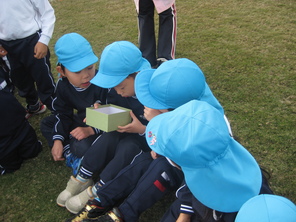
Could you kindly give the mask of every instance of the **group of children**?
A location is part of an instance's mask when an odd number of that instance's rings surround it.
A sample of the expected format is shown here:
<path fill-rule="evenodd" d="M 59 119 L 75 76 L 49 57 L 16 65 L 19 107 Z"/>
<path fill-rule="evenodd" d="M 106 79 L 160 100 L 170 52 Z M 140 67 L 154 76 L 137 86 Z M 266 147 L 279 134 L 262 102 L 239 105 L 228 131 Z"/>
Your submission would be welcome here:
<path fill-rule="evenodd" d="M 286 221 L 295 219 L 295 205 L 287 199 L 274 195 L 263 172 L 252 155 L 233 138 L 230 126 L 222 107 L 211 91 L 200 68 L 191 60 L 183 58 L 166 61 L 156 69 L 152 69 L 148 61 L 142 57 L 141 51 L 133 44 L 127 41 L 118 41 L 106 46 L 101 55 L 97 73 L 94 67 L 98 60 L 86 39 L 77 33 L 70 33 L 61 37 L 54 46 L 59 63 L 57 69 L 62 77 L 57 84 L 57 96 L 53 104 L 57 113 L 42 120 L 41 129 L 49 142 L 58 140 L 61 145 L 57 152 L 52 149 L 53 159 L 58 160 L 68 159 L 69 154 L 79 160 L 79 165 L 72 165 L 74 169 L 65 189 L 57 196 L 57 204 L 65 208 L 75 215 L 65 221 L 138 221 L 141 214 L 168 193 L 175 190 L 178 197 L 160 221 L 243 221 L 246 216 L 235 217 L 260 209 L 258 213 L 251 213 L 263 217 L 261 208 L 252 209 L 252 205 L 245 208 L 247 213 L 240 213 L 240 208 L 250 200 L 263 198 L 267 200 L 272 196 L 272 205 L 277 205 L 278 200 L 285 202 L 289 207 L 283 210 L 290 211 L 289 215 L 279 211 L 281 219 L 286 217 Z M 110 103 L 131 109 L 132 122 L 125 126 L 118 126 L 118 130 L 109 133 L 84 125 L 85 108 Z M 268 213 L 278 214 L 267 204 L 263 205 Z M 76 133 L 84 128 L 88 133 Z M 81 125 L 77 123 L 73 120 L 79 120 Z M 78 109 L 75 114 L 72 109 Z M 59 124 L 65 125 L 59 128 Z"/>
<path fill-rule="evenodd" d="M 56 161 L 64 161 L 73 171 L 65 189 L 59 194 L 56 201 L 59 206 L 64 207 L 74 215 L 65 221 L 114 221 L 137 222 L 141 214 L 170 192 L 175 191 L 177 198 L 160 220 L 164 222 L 217 221 L 233 222 L 256 221 L 296 221 L 296 206 L 290 200 L 273 194 L 264 172 L 250 153 L 232 137 L 231 127 L 224 113 L 224 109 L 209 88 L 202 70 L 191 60 L 184 58 L 175 59 L 169 57 L 155 70 L 153 64 L 144 57 L 140 49 L 129 41 L 116 41 L 106 46 L 99 59 L 95 54 L 89 42 L 78 33 L 68 33 L 59 38 L 54 48 L 58 60 L 57 71 L 60 75 L 57 84 L 53 83 L 51 73 L 48 71 L 48 82 L 40 84 L 43 93 L 48 86 L 47 95 L 38 93 L 53 113 L 41 121 L 41 131 L 51 149 L 52 158 Z M 16 52 L 26 46 L 19 40 L 12 42 L 8 39 L 2 41 L 0 74 L 1 111 L 4 121 L 0 128 L 8 132 L 4 140 L 0 140 L 1 145 L 12 149 L 0 150 L 0 174 L 11 172 L 19 168 L 23 160 L 37 156 L 42 147 L 33 129 L 24 117 L 44 110 L 44 105 L 39 101 L 31 79 L 22 83 L 17 62 L 25 59 L 26 55 L 16 58 L 9 54 L 12 70 L 3 59 L 6 55 L 5 48 Z M 105 104 L 114 104 L 131 110 L 132 122 L 124 126 L 118 126 L 118 131 L 104 132 L 85 123 L 86 107 L 98 107 Z M 26 62 L 49 62 L 49 52 L 39 49 L 48 43 L 47 37 L 37 37 L 48 32 L 50 36 L 53 29 L 52 25 L 39 32 L 35 32 L 27 38 L 34 43 L 31 47 L 35 47 L 35 59 Z M 27 98 L 27 114 L 11 92 L 13 87 L 10 83 L 8 72 L 17 79 L 12 82 Z M 52 17 L 52 9 L 47 3 L 41 7 L 37 1 L 32 1 L 35 7 L 43 8 L 47 15 Z M 14 128 L 6 121 L 5 115 L 14 115 L 19 125 Z M 142 0 L 142 7 L 151 4 Z M 14 158 L 17 153 L 23 154 L 18 159 Z M 99 60 L 99 67 L 97 71 L 96 64 Z M 38 39 L 43 41 L 41 47 Z"/>

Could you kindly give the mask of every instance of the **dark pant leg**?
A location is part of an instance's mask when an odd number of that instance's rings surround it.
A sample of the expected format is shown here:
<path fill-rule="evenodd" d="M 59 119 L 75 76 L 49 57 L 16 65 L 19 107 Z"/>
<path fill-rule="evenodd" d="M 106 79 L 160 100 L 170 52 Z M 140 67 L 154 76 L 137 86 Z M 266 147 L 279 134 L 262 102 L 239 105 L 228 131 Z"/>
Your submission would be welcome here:
<path fill-rule="evenodd" d="M 138 221 L 140 214 L 150 207 L 172 190 L 177 189 L 181 183 L 183 179 L 183 175 L 181 171 L 174 167 L 167 161 L 165 157 L 159 157 L 150 164 L 149 168 L 141 178 L 138 183 L 136 187 L 133 191 L 118 208 L 123 215 L 125 221 L 134 222 Z"/>
<path fill-rule="evenodd" d="M 126 136 L 126 137 L 119 141 L 118 145 L 116 146 L 116 150 L 114 156 L 106 166 L 100 175 L 101 180 L 105 182 L 113 179 L 119 172 L 122 169 L 131 163 L 134 158 L 142 152 L 142 148 L 143 150 L 147 145 L 145 138 L 141 137 L 137 134 L 130 134 Z"/>
<path fill-rule="evenodd" d="M 73 137 L 70 141 L 70 147 L 71 153 L 73 153 L 76 157 L 80 158 L 84 156 L 84 155 L 91 146 L 95 140 L 100 136 L 96 134 L 94 135 L 92 135 L 86 138 L 81 140 L 78 140 L 74 138 Z"/>
<path fill-rule="evenodd" d="M 138 182 L 141 177 L 146 171 L 153 160 L 151 157 L 150 153 L 142 153 L 138 156 L 137 156 L 133 162 L 129 165 L 124 168 L 119 172 L 115 178 L 107 182 L 101 187 L 98 189 L 97 194 L 99 197 L 103 206 L 113 206 L 118 203 L 118 201 L 128 196 L 136 186 Z"/>
<path fill-rule="evenodd" d="M 117 131 L 113 131 L 115 132 L 104 133 L 98 137 L 97 138 L 93 143 L 91 146 L 84 155 L 84 156 L 81 162 L 81 167 L 80 169 L 81 173 L 90 176 L 95 172 L 101 171 L 114 156 L 115 155 L 116 147 L 119 142 L 126 134 L 118 133 Z"/>
<path fill-rule="evenodd" d="M 41 101 L 51 110 L 53 110 L 52 106 L 53 100 L 55 96 L 55 84 L 51 71 L 50 56 L 50 52 L 48 49 L 48 52 L 45 58 L 39 59 L 34 58 L 34 56 L 28 57 L 28 61 L 25 63 L 29 64 L 28 72 L 29 72 L 36 84 L 37 88 L 38 95 Z M 40 37 L 39 38 L 40 33 L 37 34 L 39 35 L 34 35 L 32 39 L 29 40 L 29 45 L 30 43 L 31 47 L 35 47 L 35 45 L 39 39 Z"/>
<path fill-rule="evenodd" d="M 34 58 L 34 48 L 39 39 L 39 34 L 37 33 L 33 35 L 21 40 L 7 41 L 1 41 L 1 43 L 8 52 L 8 57 L 11 67 L 11 75 L 12 81 L 15 85 L 20 91 L 20 95 L 26 98 L 28 105 L 35 105 L 38 100 L 38 96 L 43 103 L 47 105 L 48 108 L 52 110 L 52 102 L 54 98 L 55 90 L 55 84 L 54 80 L 52 76 L 49 58 L 50 54 L 49 51 L 45 58 L 39 59 Z M 36 83 L 38 92 L 36 91 L 34 83 Z"/>
<path fill-rule="evenodd" d="M 170 207 L 165 213 L 161 219 L 161 222 L 171 222 L 176 221 L 179 216 L 180 211 L 181 201 L 178 199 L 176 199 L 171 205 Z"/>
<path fill-rule="evenodd" d="M 14 85 L 18 88 L 20 96 L 26 98 L 27 104 L 31 105 L 35 105 L 38 101 L 38 95 L 34 83 L 32 76 L 31 77 L 29 73 L 24 60 L 25 55 L 28 56 L 34 52 L 34 48 L 31 48 L 31 44 L 27 45 L 26 39 L 21 40 L 7 41 L 0 40 L 0 44 L 8 51 L 7 57 L 11 68 L 10 73 L 11 79 Z"/>
<path fill-rule="evenodd" d="M 175 57 L 176 37 L 177 26 L 176 11 L 174 3 L 173 6 L 159 14 L 159 25 L 158 46 L 158 58 L 164 58 L 168 60 L 174 59 Z"/>
<path fill-rule="evenodd" d="M 42 119 L 40 123 L 40 129 L 42 134 L 45 138 L 47 140 L 48 144 L 48 145 L 51 149 L 53 145 L 53 131 L 56 120 L 54 115 L 50 115 Z"/>
<path fill-rule="evenodd" d="M 154 11 L 154 4 L 152 0 L 140 0 L 139 3 L 138 21 L 139 37 L 139 47 L 142 53 L 144 58 L 145 58 L 150 62 L 151 66 L 155 66 L 156 64 L 156 45 L 155 32 Z"/>
<path fill-rule="evenodd" d="M 8 137 L 1 138 L 0 143 L 0 165 L 8 172 L 12 172 L 20 168 L 23 161 L 24 160 L 36 157 L 40 152 L 42 148 L 41 144 L 38 140 L 36 134 L 34 130 L 28 121 L 24 121 L 17 129 L 17 131 L 12 135 Z"/>

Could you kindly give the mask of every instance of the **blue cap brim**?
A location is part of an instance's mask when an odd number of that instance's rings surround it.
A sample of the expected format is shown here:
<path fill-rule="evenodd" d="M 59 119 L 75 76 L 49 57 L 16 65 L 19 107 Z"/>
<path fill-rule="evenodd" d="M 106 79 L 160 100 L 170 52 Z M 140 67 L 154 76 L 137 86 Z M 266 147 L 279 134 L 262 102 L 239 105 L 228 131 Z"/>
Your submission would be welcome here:
<path fill-rule="evenodd" d="M 78 72 L 91 65 L 97 62 L 98 62 L 98 57 L 93 53 L 88 54 L 88 55 L 75 60 L 74 62 L 70 62 L 62 63 L 62 65 L 66 67 L 69 71 L 74 72 Z"/>
<path fill-rule="evenodd" d="M 233 139 L 231 138 L 228 149 L 224 156 L 210 166 L 199 169 L 190 168 L 186 167 L 182 167 L 185 176 L 185 180 L 190 190 L 197 199 L 206 206 L 212 209 L 222 212 L 237 212 L 244 203 L 251 198 L 259 194 L 262 184 L 262 175 L 259 167 L 253 156 L 243 147 Z"/>
<path fill-rule="evenodd" d="M 135 81 L 135 92 L 138 99 L 144 106 L 154 109 L 166 109 L 169 107 L 164 104 L 160 103 L 151 95 L 150 88 L 150 81 L 152 76 L 155 71 L 155 69 L 146 69 L 148 70 L 144 70 L 137 74 Z"/>
<path fill-rule="evenodd" d="M 126 78 L 133 73 L 128 73 L 123 70 L 121 75 L 112 75 L 112 73 L 103 73 L 99 68 L 99 70 L 97 74 L 91 81 L 91 83 L 92 83 L 103 88 L 112 88 L 118 85 Z M 151 67 L 150 63 L 144 58 L 142 58 L 141 61 L 141 65 L 135 70 L 132 72 L 136 72 L 141 71 L 146 69 L 150 69 Z"/>

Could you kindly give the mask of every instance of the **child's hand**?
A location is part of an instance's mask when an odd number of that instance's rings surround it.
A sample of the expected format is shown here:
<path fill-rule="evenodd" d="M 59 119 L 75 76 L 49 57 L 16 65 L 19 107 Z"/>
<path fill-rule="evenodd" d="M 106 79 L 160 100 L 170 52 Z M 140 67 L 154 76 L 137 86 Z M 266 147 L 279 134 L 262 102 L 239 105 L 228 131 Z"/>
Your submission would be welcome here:
<path fill-rule="evenodd" d="M 178 219 L 177 218 L 176 222 L 190 222 L 191 220 L 191 215 L 183 213 L 180 213 Z"/>
<path fill-rule="evenodd" d="M 118 130 L 116 131 L 123 133 L 123 132 L 132 133 L 137 133 L 141 134 L 145 133 L 146 127 L 146 126 L 141 123 L 133 113 L 134 112 L 130 111 L 130 114 L 132 118 L 132 122 L 131 123 L 124 126 L 118 126 Z"/>
<path fill-rule="evenodd" d="M 160 110 L 154 109 L 149 108 L 145 106 L 144 111 L 144 117 L 149 121 L 156 116 L 162 113 Z"/>
<path fill-rule="evenodd" d="M 52 156 L 55 162 L 56 161 L 63 161 L 64 159 L 62 155 L 63 153 L 63 146 L 62 141 L 58 140 L 56 140 L 55 139 L 54 144 L 51 150 Z"/>
<path fill-rule="evenodd" d="M 35 54 L 34 57 L 38 59 L 44 58 L 47 55 L 48 49 L 47 45 L 44 44 L 40 42 L 37 42 L 36 46 L 35 44 L 34 53 Z"/>
<path fill-rule="evenodd" d="M 99 106 L 102 104 L 98 103 L 94 103 L 93 107 L 96 109 L 100 107 Z"/>
<path fill-rule="evenodd" d="M 157 159 L 159 156 L 156 152 L 152 151 L 150 153 L 152 158 L 155 159 Z"/>
<path fill-rule="evenodd" d="M 95 134 L 92 128 L 90 127 L 78 127 L 76 128 L 69 133 L 75 138 L 75 139 L 80 140 L 84 139 L 90 136 Z"/>

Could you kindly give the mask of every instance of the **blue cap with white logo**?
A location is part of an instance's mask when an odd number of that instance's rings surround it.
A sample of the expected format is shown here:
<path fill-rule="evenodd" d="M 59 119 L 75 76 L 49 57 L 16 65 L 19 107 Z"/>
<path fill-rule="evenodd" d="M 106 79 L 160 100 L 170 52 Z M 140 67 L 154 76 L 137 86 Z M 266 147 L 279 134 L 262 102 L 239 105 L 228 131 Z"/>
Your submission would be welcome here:
<path fill-rule="evenodd" d="M 259 194 L 262 183 L 262 176 L 260 168 L 253 156 L 240 144 L 230 136 L 223 114 L 215 108 L 204 101 L 193 100 L 169 112 L 161 114 L 153 118 L 148 124 L 146 130 L 146 139 L 151 149 L 157 153 L 170 159 L 180 166 L 185 176 L 186 183 L 193 194 L 199 201 L 209 208 L 223 212 L 237 212 L 244 203 L 251 198 Z"/>

